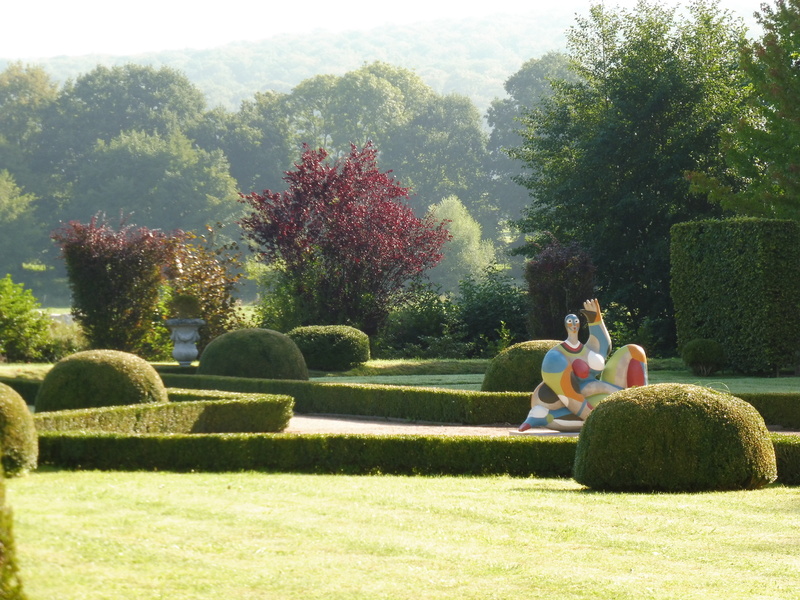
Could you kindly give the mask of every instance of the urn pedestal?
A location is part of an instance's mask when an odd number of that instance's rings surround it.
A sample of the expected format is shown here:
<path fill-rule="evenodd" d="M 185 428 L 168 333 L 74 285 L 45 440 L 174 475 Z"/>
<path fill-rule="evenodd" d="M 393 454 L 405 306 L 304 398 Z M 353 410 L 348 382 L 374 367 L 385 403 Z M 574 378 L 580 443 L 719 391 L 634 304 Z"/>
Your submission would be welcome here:
<path fill-rule="evenodd" d="M 203 319 L 191 318 L 176 318 L 174 319 L 168 319 L 164 322 L 171 332 L 171 339 L 174 344 L 172 355 L 175 360 L 182 366 L 190 366 L 192 362 L 197 358 L 198 354 L 196 343 L 200 338 L 199 328 L 206 323 Z"/>

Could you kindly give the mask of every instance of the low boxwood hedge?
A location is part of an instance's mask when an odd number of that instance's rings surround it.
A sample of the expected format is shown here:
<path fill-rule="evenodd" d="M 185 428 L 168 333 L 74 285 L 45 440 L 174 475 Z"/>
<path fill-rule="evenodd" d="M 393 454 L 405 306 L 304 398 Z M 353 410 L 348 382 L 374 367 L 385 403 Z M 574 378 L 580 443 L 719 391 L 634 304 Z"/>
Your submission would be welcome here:
<path fill-rule="evenodd" d="M 33 406 L 41 384 L 41 380 L 33 380 L 21 378 L 0 377 L 0 383 L 7 385 L 16 391 L 25 401 L 27 405 Z"/>
<path fill-rule="evenodd" d="M 39 464 L 71 469 L 196 471 L 223 472 L 250 470 L 274 472 L 372 474 L 461 475 L 506 475 L 518 477 L 571 477 L 577 443 L 576 437 L 510 436 L 506 437 L 442 436 L 299 435 L 283 434 L 126 435 L 101 432 L 42 432 L 40 436 Z M 800 486 L 800 436 L 772 434 L 778 465 L 778 483 Z"/>
<path fill-rule="evenodd" d="M 734 395 L 754 406 L 764 420 L 767 425 L 781 426 L 787 429 L 800 430 L 800 393 L 739 393 Z"/>
<path fill-rule="evenodd" d="M 292 415 L 293 399 L 289 396 L 249 394 L 222 400 L 204 400 L 71 410 L 37 413 L 33 419 L 40 434 L 44 432 L 97 431 L 125 434 L 150 433 L 180 433 L 185 434 L 243 432 L 254 433 L 282 431 L 287 426 Z"/>
<path fill-rule="evenodd" d="M 40 463 L 71 469 L 201 471 L 233 471 L 252 470 L 314 473 L 452 475 L 484 475 L 505 474 L 517 476 L 570 477 L 575 444 L 575 438 L 435 436 L 310 435 L 278 434 L 170 435 L 127 435 L 107 433 L 43 432 L 40 436 Z"/>
<path fill-rule="evenodd" d="M 434 388 L 365 384 L 348 384 L 224 377 L 216 376 L 163 374 L 163 380 L 167 386 L 189 389 L 212 389 L 252 393 L 267 393 L 291 395 L 295 400 L 294 410 L 298 413 L 342 414 L 397 418 L 421 421 L 460 423 L 473 425 L 499 423 L 518 423 L 530 410 L 530 394 L 516 392 L 496 393 Z"/>
<path fill-rule="evenodd" d="M 315 412 L 366 415 L 370 413 L 351 408 L 352 402 L 347 400 L 352 386 L 356 386 L 359 398 L 369 397 L 372 407 L 386 406 L 385 410 L 394 410 L 395 414 L 371 413 L 372 416 L 386 416 L 399 418 L 437 421 L 430 414 L 446 412 L 432 405 L 429 410 L 424 408 L 428 391 L 424 388 L 402 387 L 406 401 L 385 403 L 381 399 L 387 395 L 382 390 L 395 389 L 399 386 L 384 386 L 360 384 L 335 384 L 278 380 L 266 380 L 195 375 L 165 371 L 160 374 L 166 386 L 199 390 L 211 390 L 215 388 L 234 392 L 280 394 L 287 394 L 300 399 L 294 411 L 304 413 Z M 454 394 L 450 400 L 456 402 L 469 401 L 472 405 L 472 418 L 481 420 L 465 421 L 466 424 L 486 424 L 499 422 L 518 423 L 530 409 L 530 393 L 493 393 L 450 390 L 439 390 L 435 403 L 443 401 L 447 397 L 440 394 Z M 800 429 L 800 393 L 740 393 L 734 395 L 753 405 L 768 425 L 783 427 L 789 429 Z M 16 390 L 29 404 L 33 404 L 41 382 L 19 378 L 0 377 L 0 381 Z M 469 409 L 456 409 L 452 407 L 446 411 L 450 415 L 469 413 Z M 341 396 L 345 397 L 346 407 L 338 408 Z M 447 417 L 443 422 L 461 422 L 456 419 Z M 414 412 L 424 414 L 419 417 L 411 416 L 412 406 Z M 419 392 L 423 394 L 422 398 L 411 398 Z M 479 413 L 474 412 L 479 404 L 481 408 Z"/>
<path fill-rule="evenodd" d="M 775 451 L 778 474 L 777 482 L 785 485 L 794 486 L 800 485 L 800 436 L 796 435 L 778 434 L 771 434 L 771 437 Z"/>

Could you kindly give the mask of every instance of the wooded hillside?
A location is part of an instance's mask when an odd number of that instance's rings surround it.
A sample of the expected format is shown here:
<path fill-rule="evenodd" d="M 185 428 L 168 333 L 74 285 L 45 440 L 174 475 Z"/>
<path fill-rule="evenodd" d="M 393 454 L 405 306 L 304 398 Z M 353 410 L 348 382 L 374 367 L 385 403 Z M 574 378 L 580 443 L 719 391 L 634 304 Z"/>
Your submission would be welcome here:
<path fill-rule="evenodd" d="M 270 90 L 286 93 L 303 80 L 321 74 L 340 75 L 376 60 L 412 69 L 435 91 L 442 94 L 453 92 L 469 96 L 483 114 L 493 97 L 504 97 L 503 82 L 527 60 L 564 47 L 564 32 L 575 16 L 569 7 L 535 7 L 534 13 L 522 16 L 497 16 L 489 20 L 469 19 L 393 26 L 374 30 L 337 33 L 318 31 L 303 35 L 284 35 L 269 37 L 258 43 L 243 42 L 202 50 L 171 51 L 140 55 L 114 56 L 95 55 L 37 60 L 56 81 L 62 82 L 90 71 L 100 64 L 111 66 L 132 63 L 157 67 L 166 66 L 182 71 L 205 95 L 210 106 L 220 105 L 233 110 L 256 92 Z M 11 62 L 0 58 L 0 71 Z"/>

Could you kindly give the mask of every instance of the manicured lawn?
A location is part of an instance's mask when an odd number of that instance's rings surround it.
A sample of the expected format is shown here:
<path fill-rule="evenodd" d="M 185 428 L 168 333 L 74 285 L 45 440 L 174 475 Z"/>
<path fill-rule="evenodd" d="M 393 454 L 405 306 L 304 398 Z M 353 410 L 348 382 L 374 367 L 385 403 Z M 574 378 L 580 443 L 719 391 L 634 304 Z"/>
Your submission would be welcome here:
<path fill-rule="evenodd" d="M 800 588 L 800 506 L 797 489 L 775 486 L 759 491 L 695 494 L 606 494 L 586 492 L 571 480 L 493 478 L 357 477 L 246 473 L 204 474 L 64 472 L 50 471 L 8 481 L 8 500 L 15 510 L 15 533 L 25 586 L 31 600 L 126 599 L 216 600 L 221 599 L 391 599 L 660 598 L 793 598 Z"/>
<path fill-rule="evenodd" d="M 292 599 L 611 598 L 791 598 L 800 590 L 800 506 L 797 488 L 774 486 L 760 491 L 699 494 L 605 494 L 588 492 L 571 480 L 543 479 L 366 476 L 362 477 L 250 473 L 206 474 L 72 472 L 45 470 L 7 482 L 7 502 L 13 507 L 20 566 L 30 600 L 111 599 Z M 464 374 L 432 361 L 414 364 L 375 361 L 347 378 L 329 379 L 480 388 L 481 364 L 471 363 Z M 715 377 L 705 381 L 679 370 L 652 370 L 651 382 L 680 381 L 739 391 L 800 391 L 800 378 Z M 0 375 L 41 376 L 50 365 L 3 365 Z"/>

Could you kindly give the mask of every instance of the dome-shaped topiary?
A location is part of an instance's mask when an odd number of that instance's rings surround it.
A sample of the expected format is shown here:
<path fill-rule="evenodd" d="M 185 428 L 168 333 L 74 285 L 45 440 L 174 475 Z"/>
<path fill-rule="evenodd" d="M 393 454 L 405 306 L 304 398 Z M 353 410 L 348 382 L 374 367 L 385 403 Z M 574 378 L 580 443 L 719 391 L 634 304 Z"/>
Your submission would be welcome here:
<path fill-rule="evenodd" d="M 133 404 L 168 401 L 167 391 L 157 372 L 147 361 L 133 354 L 112 350 L 90 350 L 71 355 L 58 362 L 45 376 L 36 398 L 35 405 L 37 412 Z"/>
<path fill-rule="evenodd" d="M 0 468 L 0 598 L 11 600 L 24 600 L 28 597 L 24 593 L 19 573 L 19 568 L 13 531 L 13 518 L 11 508 L 6 505 L 5 498 L 5 483 Z"/>
<path fill-rule="evenodd" d="M 33 417 L 24 399 L 11 387 L 0 383 L 0 447 L 2 447 L 2 466 L 7 477 L 23 474 L 36 468 L 38 459 L 38 438 Z"/>
<path fill-rule="evenodd" d="M 498 392 L 512 391 L 517 392 L 532 392 L 542 380 L 541 373 L 542 361 L 547 352 L 561 342 L 554 340 L 533 340 L 512 345 L 502 351 L 490 361 L 481 386 L 481 391 Z"/>
<path fill-rule="evenodd" d="M 681 357 L 686 365 L 694 375 L 703 376 L 710 376 L 723 367 L 725 363 L 725 353 L 723 345 L 714 340 L 701 338 L 692 340 L 684 345 L 681 352 Z"/>
<path fill-rule="evenodd" d="M 580 483 L 595 489 L 626 491 L 685 491 L 751 489 L 761 487 L 775 480 L 777 475 L 774 449 L 763 419 L 753 406 L 729 394 L 698 386 L 683 384 L 659 384 L 622 390 L 607 397 L 588 417 L 580 434 L 574 464 L 574 477 Z"/>
<path fill-rule="evenodd" d="M 205 375 L 213 375 L 273 379 L 308 380 L 308 372 L 304 357 L 294 341 L 286 335 L 270 329 L 247 328 L 228 332 L 212 340 L 201 355 L 197 373 Z"/>
<path fill-rule="evenodd" d="M 329 371 L 346 371 L 368 361 L 370 357 L 370 344 L 368 334 L 349 326 L 334 325 L 330 326 L 309 326 L 297 327 L 286 334 L 295 342 L 302 353 L 309 369 Z"/>

